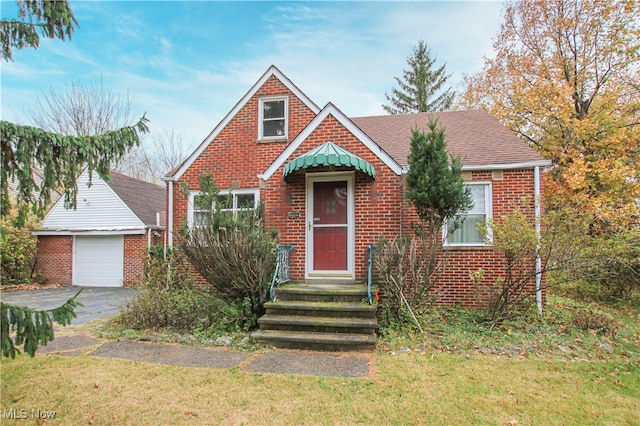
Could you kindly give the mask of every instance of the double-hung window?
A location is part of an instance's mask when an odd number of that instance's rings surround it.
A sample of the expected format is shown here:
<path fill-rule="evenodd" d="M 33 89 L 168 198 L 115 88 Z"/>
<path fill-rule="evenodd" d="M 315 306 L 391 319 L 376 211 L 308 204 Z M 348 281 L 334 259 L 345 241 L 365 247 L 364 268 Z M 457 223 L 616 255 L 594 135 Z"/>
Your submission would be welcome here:
<path fill-rule="evenodd" d="M 486 182 L 470 182 L 466 184 L 470 190 L 473 200 L 473 207 L 453 220 L 446 224 L 444 232 L 445 240 L 447 245 L 485 245 L 486 243 L 483 235 L 478 229 L 478 225 L 486 226 L 488 219 L 492 217 L 491 188 L 491 184 Z M 457 227 L 453 228 L 454 221 L 457 222 Z"/>
<path fill-rule="evenodd" d="M 280 97 L 278 98 L 265 98 L 260 100 L 260 118 L 259 139 L 283 139 L 287 138 L 287 131 L 288 125 L 287 121 L 288 111 L 288 99 L 285 97 Z"/>
<path fill-rule="evenodd" d="M 217 208 L 222 214 L 230 219 L 236 216 L 239 212 L 253 210 L 258 206 L 259 200 L 259 191 L 251 189 L 224 191 L 219 192 L 212 206 L 206 199 L 197 192 L 191 193 L 191 201 L 189 205 L 189 222 L 193 228 L 198 228 L 206 225 L 211 216 L 213 208 Z"/>

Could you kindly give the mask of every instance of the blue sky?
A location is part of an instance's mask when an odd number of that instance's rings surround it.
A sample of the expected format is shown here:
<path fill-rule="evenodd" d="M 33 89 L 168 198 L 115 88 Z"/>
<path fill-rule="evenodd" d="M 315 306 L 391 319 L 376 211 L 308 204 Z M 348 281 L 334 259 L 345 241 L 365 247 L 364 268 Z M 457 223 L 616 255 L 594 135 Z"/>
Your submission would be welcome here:
<path fill-rule="evenodd" d="M 319 106 L 332 102 L 348 116 L 383 115 L 384 93 L 396 86 L 393 76 L 400 76 L 410 54 L 420 39 L 425 40 L 439 63 L 446 63 L 454 88 L 461 83 L 463 75 L 480 71 L 484 56 L 493 56 L 492 41 L 501 21 L 502 3 L 485 1 L 341 2 L 224 2 L 202 1 L 162 2 L 156 1 L 70 1 L 79 25 L 70 42 L 42 39 L 40 48 L 14 51 L 14 62 L 1 62 L 1 118 L 29 125 L 28 112 L 36 107 L 36 98 L 51 87 L 62 88 L 73 82 L 89 84 L 102 80 L 105 86 L 130 96 L 133 116 L 140 117 L 145 111 L 150 120 L 152 134 L 172 127 L 191 147 L 199 144 L 271 64 L 275 65 Z M 15 2 L 1 1 L 2 17 L 15 17 Z"/>

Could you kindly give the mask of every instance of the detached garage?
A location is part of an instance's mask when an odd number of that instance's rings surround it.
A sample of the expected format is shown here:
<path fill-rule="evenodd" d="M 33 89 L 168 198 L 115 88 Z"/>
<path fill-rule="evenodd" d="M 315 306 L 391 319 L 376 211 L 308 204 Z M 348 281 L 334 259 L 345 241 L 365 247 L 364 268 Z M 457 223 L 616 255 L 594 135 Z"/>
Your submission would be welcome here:
<path fill-rule="evenodd" d="M 144 263 L 149 245 L 163 242 L 165 229 L 163 223 L 165 207 L 165 191 L 162 187 L 113 172 L 109 181 L 105 182 L 94 174 L 89 187 L 89 174 L 85 171 L 78 179 L 77 208 L 73 210 L 65 208 L 63 200 L 59 200 L 43 219 L 40 229 L 34 233 L 38 236 L 38 251 L 36 267 L 49 282 L 62 285 L 105 287 L 129 286 L 137 284 L 142 277 Z"/>

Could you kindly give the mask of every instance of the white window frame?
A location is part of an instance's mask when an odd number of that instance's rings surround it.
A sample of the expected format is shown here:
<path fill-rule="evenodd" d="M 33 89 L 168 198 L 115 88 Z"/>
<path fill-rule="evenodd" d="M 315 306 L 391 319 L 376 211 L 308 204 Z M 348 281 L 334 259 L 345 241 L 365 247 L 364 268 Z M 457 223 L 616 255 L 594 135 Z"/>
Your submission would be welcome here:
<path fill-rule="evenodd" d="M 221 209 L 221 211 L 228 211 L 232 212 L 234 216 L 240 211 L 254 210 L 258 207 L 260 200 L 260 193 L 259 189 L 235 189 L 231 190 L 222 190 L 218 192 L 218 195 L 225 195 L 232 194 L 232 207 L 229 209 Z M 201 194 L 201 191 L 190 191 L 188 205 L 188 224 L 190 229 L 193 229 L 194 225 L 194 216 L 196 212 L 207 211 L 205 210 L 196 208 L 195 197 Z M 238 208 L 237 199 L 237 195 L 242 195 L 245 194 L 254 194 L 254 204 L 253 208 Z"/>
<path fill-rule="evenodd" d="M 276 96 L 274 97 L 269 97 L 261 98 L 259 102 L 259 123 L 258 136 L 259 140 L 273 140 L 288 139 L 288 97 L 284 96 Z M 264 104 L 267 102 L 273 102 L 276 101 L 284 101 L 284 134 L 282 135 L 268 136 L 264 135 Z M 273 120 L 279 120 L 282 118 L 272 119 Z"/>
<path fill-rule="evenodd" d="M 464 184 L 467 186 L 484 186 L 485 206 L 485 226 L 493 217 L 493 206 L 492 185 L 492 181 L 471 181 Z M 448 240 L 448 223 L 444 223 L 443 228 L 443 245 L 449 247 L 470 247 L 489 246 L 493 241 L 493 235 L 490 228 L 488 228 L 487 242 L 450 243 Z"/>

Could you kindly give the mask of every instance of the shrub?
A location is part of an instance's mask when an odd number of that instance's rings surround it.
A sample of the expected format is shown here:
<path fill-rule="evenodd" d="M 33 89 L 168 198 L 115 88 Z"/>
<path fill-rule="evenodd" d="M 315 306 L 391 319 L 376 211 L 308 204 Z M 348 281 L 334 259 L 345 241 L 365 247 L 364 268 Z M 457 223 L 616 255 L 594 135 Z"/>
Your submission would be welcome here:
<path fill-rule="evenodd" d="M 492 322 L 496 323 L 525 313 L 532 304 L 534 284 L 537 276 L 553 272 L 558 276 L 583 268 L 590 261 L 581 252 L 591 220 L 587 215 L 578 211 L 549 211 L 540 220 L 540 235 L 537 234 L 535 219 L 532 214 L 527 214 L 527 209 L 516 206 L 511 213 L 496 220 L 489 220 L 487 227 L 480 227 L 483 234 L 487 236 L 490 230 L 493 235 L 493 241 L 489 241 L 486 236 L 487 242 L 493 244 L 494 250 L 503 255 L 504 263 L 504 275 L 490 286 L 478 286 L 478 290 L 484 295 L 487 310 Z M 540 259 L 539 270 L 535 260 Z"/>
<path fill-rule="evenodd" d="M 531 295 L 527 289 L 532 283 L 536 276 L 535 258 L 539 253 L 538 241 L 533 220 L 525 215 L 520 209 L 516 209 L 511 215 L 503 217 L 500 225 L 490 219 L 488 225 L 492 231 L 494 239 L 494 249 L 503 255 L 505 261 L 504 276 L 499 278 L 493 285 L 485 289 L 486 307 L 491 320 L 497 322 L 514 316 L 523 312 L 529 304 Z M 486 228 L 483 233 L 487 234 Z"/>
<path fill-rule="evenodd" d="M 274 272 L 276 255 L 275 246 L 275 234 L 265 230 L 262 218 L 262 205 L 254 210 L 242 210 L 232 214 L 228 211 L 223 211 L 220 206 L 224 203 L 209 175 L 201 175 L 200 180 L 201 194 L 196 198 L 199 209 L 209 211 L 209 215 L 201 217 L 201 225 L 197 228 L 189 228 L 186 223 L 179 235 L 179 247 L 194 268 L 215 291 L 216 295 L 229 304 L 236 305 L 248 300 L 252 316 L 257 317 L 264 313 L 264 303 L 268 300 L 270 283 Z"/>
<path fill-rule="evenodd" d="M 585 268 L 578 272 L 577 277 L 596 283 L 602 288 L 605 296 L 617 298 L 629 298 L 634 291 L 640 290 L 640 225 L 636 224 L 625 229 L 607 230 L 591 235 L 587 245 L 584 249 L 584 256 L 590 259 Z"/>
<path fill-rule="evenodd" d="M 578 328 L 587 331 L 592 331 L 601 334 L 608 334 L 615 338 L 618 329 L 616 320 L 611 316 L 601 312 L 595 311 L 591 309 L 580 309 L 575 312 L 573 319 L 573 324 Z"/>
<path fill-rule="evenodd" d="M 419 310 L 432 305 L 436 298 L 432 290 L 436 283 L 437 279 L 431 279 L 427 270 L 425 246 L 418 241 L 407 236 L 397 236 L 391 241 L 381 238 L 376 247 L 374 260 L 379 276 L 379 287 L 384 297 L 380 300 L 380 311 L 382 323 L 393 324 L 397 327 L 413 321 L 419 327 L 414 311 Z"/>
<path fill-rule="evenodd" d="M 2 285 L 28 283 L 32 281 L 36 261 L 37 247 L 37 237 L 33 235 L 28 227 L 17 226 L 10 217 L 2 218 L 0 229 L 0 249 L 2 276 Z"/>
<path fill-rule="evenodd" d="M 183 256 L 176 252 L 168 252 L 165 260 L 162 250 L 155 248 L 150 251 L 149 259 L 145 267 L 145 280 L 142 287 L 134 299 L 123 308 L 118 320 L 125 327 L 137 330 L 152 329 L 168 329 L 178 332 L 195 332 L 203 330 L 221 330 L 238 329 L 252 324 L 251 317 L 242 303 L 230 304 L 220 299 L 211 288 L 198 288 Z"/>

